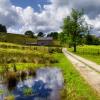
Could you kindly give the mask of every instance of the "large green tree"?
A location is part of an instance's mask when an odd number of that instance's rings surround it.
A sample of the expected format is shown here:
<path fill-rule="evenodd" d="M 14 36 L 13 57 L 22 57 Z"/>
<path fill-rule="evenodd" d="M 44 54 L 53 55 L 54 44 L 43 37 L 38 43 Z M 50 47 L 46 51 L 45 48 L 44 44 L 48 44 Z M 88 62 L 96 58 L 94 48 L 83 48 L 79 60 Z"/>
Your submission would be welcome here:
<path fill-rule="evenodd" d="M 85 20 L 83 10 L 81 11 L 75 10 L 77 9 L 72 9 L 72 11 L 69 17 L 68 15 L 67 18 L 64 19 L 63 28 L 62 26 L 63 32 L 60 34 L 64 34 L 60 36 L 63 36 L 59 38 L 62 38 L 63 42 L 64 41 L 68 43 L 70 45 L 71 44 L 74 48 L 74 52 L 76 52 L 76 48 L 79 43 L 81 39 L 80 38 L 84 37 L 84 34 L 88 32 L 88 26 Z M 64 38 L 65 35 L 66 38 Z M 65 39 L 67 40 L 63 40 L 64 39 Z"/>

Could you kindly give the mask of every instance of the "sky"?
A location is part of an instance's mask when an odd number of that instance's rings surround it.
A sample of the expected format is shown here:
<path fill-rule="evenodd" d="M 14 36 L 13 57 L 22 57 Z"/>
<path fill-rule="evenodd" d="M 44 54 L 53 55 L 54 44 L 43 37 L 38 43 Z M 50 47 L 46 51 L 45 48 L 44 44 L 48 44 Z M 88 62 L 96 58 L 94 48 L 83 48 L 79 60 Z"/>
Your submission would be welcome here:
<path fill-rule="evenodd" d="M 61 31 L 61 27 L 63 24 L 63 19 L 69 15 L 70 15 L 72 8 L 80 10 L 80 9 L 84 9 L 85 13 L 84 11 L 85 15 L 84 16 L 88 24 L 92 25 L 93 26 L 92 33 L 100 36 L 100 9 L 99 11 L 100 5 L 100 0 L 0 0 L 0 24 L 6 25 L 8 32 L 13 33 L 24 34 L 24 32 L 28 30 L 32 30 L 33 32 L 37 33 L 41 31 L 45 33 L 49 33 L 55 31 Z"/>

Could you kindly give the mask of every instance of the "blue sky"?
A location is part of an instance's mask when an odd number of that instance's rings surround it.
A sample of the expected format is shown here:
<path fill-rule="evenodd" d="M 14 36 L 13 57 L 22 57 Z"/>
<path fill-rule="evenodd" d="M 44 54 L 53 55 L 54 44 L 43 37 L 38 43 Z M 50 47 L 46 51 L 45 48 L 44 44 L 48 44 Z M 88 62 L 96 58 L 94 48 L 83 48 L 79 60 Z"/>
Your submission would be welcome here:
<path fill-rule="evenodd" d="M 42 8 L 42 10 L 44 5 L 49 5 L 50 4 L 49 0 L 11 0 L 12 4 L 16 6 L 22 7 L 23 8 L 27 8 L 25 7 L 30 6 L 37 12 L 41 11 L 40 10 L 40 7 L 37 5 L 41 5 Z"/>
<path fill-rule="evenodd" d="M 63 19 L 68 16 L 70 15 L 72 8 L 81 10 L 80 9 L 84 8 L 85 14 L 85 16 L 84 16 L 88 24 L 92 25 L 93 27 L 93 34 L 100 35 L 100 0 L 0 0 L 0 24 L 2 24 L 6 26 L 7 27 L 7 31 L 11 33 L 15 33 L 24 34 L 24 32 L 28 30 L 32 30 L 35 33 L 41 32 L 48 33 L 58 31 L 62 31 L 61 27 L 63 24 Z"/>

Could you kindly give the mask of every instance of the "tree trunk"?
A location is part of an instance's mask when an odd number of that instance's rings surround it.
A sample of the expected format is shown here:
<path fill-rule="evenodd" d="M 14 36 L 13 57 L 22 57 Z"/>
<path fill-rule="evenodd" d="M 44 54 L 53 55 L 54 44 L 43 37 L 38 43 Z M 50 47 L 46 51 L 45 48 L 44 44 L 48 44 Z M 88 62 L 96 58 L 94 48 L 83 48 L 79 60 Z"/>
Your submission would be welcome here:
<path fill-rule="evenodd" d="M 74 43 L 74 52 L 76 52 L 76 43 Z"/>

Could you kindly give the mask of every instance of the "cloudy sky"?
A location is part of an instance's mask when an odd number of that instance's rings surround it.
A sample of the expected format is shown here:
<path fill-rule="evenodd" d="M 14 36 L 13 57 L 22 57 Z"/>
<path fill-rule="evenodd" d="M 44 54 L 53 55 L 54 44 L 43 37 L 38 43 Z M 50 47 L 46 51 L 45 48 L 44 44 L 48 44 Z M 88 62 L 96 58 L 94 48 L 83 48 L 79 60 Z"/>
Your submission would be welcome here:
<path fill-rule="evenodd" d="M 7 26 L 8 32 L 15 33 L 23 34 L 26 30 L 31 30 L 36 33 L 40 32 L 41 31 L 47 33 L 53 31 L 61 31 L 61 26 L 63 23 L 63 18 L 64 18 L 70 14 L 72 8 L 79 9 L 80 9 L 84 8 L 85 12 L 85 16 L 87 23 L 93 25 L 94 27 L 94 28 L 92 32 L 97 35 L 100 35 L 100 9 L 99 11 L 100 5 L 100 0 L 0 0 L 0 24 L 6 25 Z"/>

